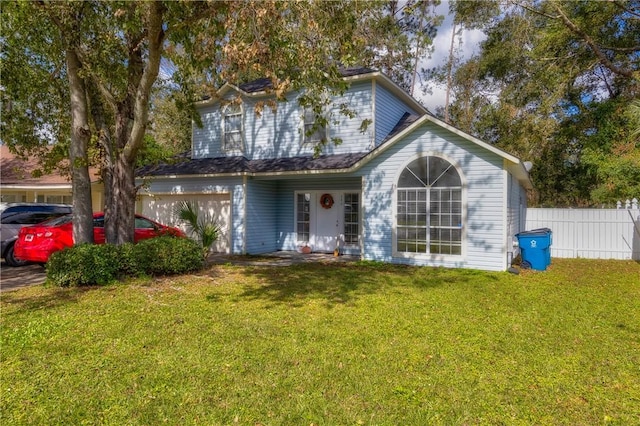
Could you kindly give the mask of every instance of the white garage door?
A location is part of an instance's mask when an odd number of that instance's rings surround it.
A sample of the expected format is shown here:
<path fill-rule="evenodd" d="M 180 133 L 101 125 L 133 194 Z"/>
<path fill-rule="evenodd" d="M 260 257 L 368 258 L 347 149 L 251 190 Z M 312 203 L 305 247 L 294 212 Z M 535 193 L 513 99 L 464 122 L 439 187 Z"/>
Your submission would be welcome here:
<path fill-rule="evenodd" d="M 176 210 L 181 202 L 185 200 L 197 203 L 200 212 L 211 215 L 217 222 L 221 230 L 221 234 L 218 240 L 213 246 L 213 250 L 217 252 L 230 253 L 231 221 L 230 194 L 227 193 L 223 194 L 183 194 L 179 195 L 171 194 L 160 194 L 146 195 L 142 197 L 142 214 L 160 223 L 179 227 L 185 231 L 184 224 L 181 224 L 176 214 Z"/>

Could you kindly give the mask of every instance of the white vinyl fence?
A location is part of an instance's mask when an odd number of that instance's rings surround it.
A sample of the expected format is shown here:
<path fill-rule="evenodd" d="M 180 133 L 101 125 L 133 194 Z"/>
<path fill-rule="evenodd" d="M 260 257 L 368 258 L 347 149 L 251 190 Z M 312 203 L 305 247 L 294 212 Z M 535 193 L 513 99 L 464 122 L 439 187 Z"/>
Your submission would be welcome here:
<path fill-rule="evenodd" d="M 633 203 L 622 203 L 622 209 L 561 209 L 531 208 L 527 209 L 526 224 L 526 229 L 550 228 L 552 232 L 551 256 L 563 258 L 622 259 L 629 259 L 640 260 L 640 211 L 636 198 Z"/>

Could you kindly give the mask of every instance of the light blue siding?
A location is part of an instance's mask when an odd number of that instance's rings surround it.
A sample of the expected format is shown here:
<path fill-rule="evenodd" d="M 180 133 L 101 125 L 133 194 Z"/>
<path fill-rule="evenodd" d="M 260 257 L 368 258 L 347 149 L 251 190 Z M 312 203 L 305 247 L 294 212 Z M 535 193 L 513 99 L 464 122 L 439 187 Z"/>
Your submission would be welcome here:
<path fill-rule="evenodd" d="M 383 86 L 377 83 L 375 90 L 375 146 L 378 146 L 389 134 L 396 125 L 402 116 L 406 113 L 415 114 L 414 110 Z"/>
<path fill-rule="evenodd" d="M 371 126 L 363 132 L 361 126 L 365 120 L 373 121 L 373 114 L 372 81 L 354 83 L 342 96 L 334 98 L 332 105 L 331 114 L 332 121 L 329 126 L 329 138 L 340 138 L 343 142 L 337 145 L 330 141 L 324 149 L 322 154 L 338 154 L 370 151 L 373 147 L 373 129 Z M 340 105 L 344 105 L 354 113 L 354 117 L 350 117 L 346 116 L 340 112 Z"/>
<path fill-rule="evenodd" d="M 258 159 L 288 157 L 304 155 L 309 155 L 313 152 L 311 148 L 301 144 L 301 110 L 297 102 L 297 94 L 293 93 L 287 96 L 287 102 L 278 102 L 274 112 L 270 107 L 265 107 L 260 115 L 256 115 L 256 107 L 259 102 L 264 102 L 270 98 L 244 99 L 247 112 L 245 118 L 245 129 L 246 147 L 245 156 L 249 159 Z"/>
<path fill-rule="evenodd" d="M 365 166 L 359 173 L 365 176 L 363 194 L 365 210 L 364 214 L 365 258 L 380 261 L 438 266 L 474 268 L 489 270 L 504 270 L 503 190 L 504 186 L 502 158 L 448 131 L 430 123 L 426 123 Z M 443 155 L 461 169 L 463 181 L 463 199 L 466 203 L 466 227 L 463 239 L 463 256 L 443 258 L 439 256 L 423 257 L 419 259 L 394 256 L 392 243 L 395 212 L 394 193 L 398 174 L 411 159 L 428 154 Z"/>
<path fill-rule="evenodd" d="M 249 179 L 246 186 L 247 199 L 246 214 L 246 228 L 247 230 L 246 253 L 251 254 L 258 254 L 272 252 L 278 250 L 278 245 L 276 221 L 278 208 L 277 203 L 277 182 L 273 181 L 260 181 Z"/>
<path fill-rule="evenodd" d="M 199 127 L 194 123 L 192 127 L 192 158 L 196 159 L 201 158 L 213 158 L 222 156 L 221 137 L 222 132 L 221 123 L 221 115 L 219 109 L 219 104 L 200 108 L 199 111 L 203 127 Z"/>
<path fill-rule="evenodd" d="M 224 152 L 222 145 L 222 116 L 219 103 L 199 108 L 203 127 L 193 126 L 193 158 L 212 158 L 230 155 L 242 155 L 249 159 L 277 158 L 313 155 L 313 145 L 302 143 L 302 110 L 297 101 L 298 93 L 292 93 L 287 96 L 287 102 L 277 102 L 275 111 L 264 104 L 270 97 L 243 97 L 244 119 L 244 150 L 235 152 Z M 363 133 L 360 128 L 364 120 L 373 120 L 372 111 L 372 81 L 355 83 L 342 95 L 335 98 L 332 103 L 330 113 L 331 122 L 328 127 L 328 139 L 339 138 L 343 142 L 337 146 L 329 141 L 322 154 L 333 154 L 369 151 L 373 146 L 373 128 Z M 352 118 L 344 115 L 339 111 L 342 103 L 356 115 Z M 225 97 L 231 99 L 237 93 L 230 93 Z M 261 113 L 257 114 L 259 108 Z"/>

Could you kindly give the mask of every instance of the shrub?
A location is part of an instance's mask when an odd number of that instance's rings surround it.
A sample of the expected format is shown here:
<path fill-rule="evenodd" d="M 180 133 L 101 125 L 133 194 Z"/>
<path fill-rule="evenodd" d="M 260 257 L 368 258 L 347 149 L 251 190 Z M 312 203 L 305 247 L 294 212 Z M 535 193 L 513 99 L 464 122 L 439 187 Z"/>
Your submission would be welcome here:
<path fill-rule="evenodd" d="M 150 275 L 165 275 L 178 274 L 196 271 L 202 268 L 204 264 L 204 260 L 202 256 L 202 249 L 198 243 L 188 238 L 179 238 L 168 236 L 164 236 L 142 241 L 133 247 L 134 261 L 138 272 Z"/>
<path fill-rule="evenodd" d="M 219 238 L 221 230 L 217 222 L 210 212 L 203 212 L 199 210 L 197 203 L 191 201 L 183 200 L 177 207 L 176 212 L 177 216 L 185 223 L 188 231 L 193 239 L 194 238 L 200 243 L 203 256 L 206 259 L 210 252 L 213 245 Z"/>
<path fill-rule="evenodd" d="M 178 238 L 170 236 L 163 236 L 142 241 L 137 244 L 125 244 L 118 246 L 107 244 L 99 245 L 85 244 L 68 248 L 52 254 L 46 266 L 47 283 L 63 287 L 73 286 L 106 285 L 124 277 L 131 277 L 145 275 L 165 275 L 186 273 L 201 269 L 204 264 L 201 247 L 197 242 L 186 238 Z"/>
<path fill-rule="evenodd" d="M 117 246 L 120 254 L 119 263 L 119 271 L 120 277 L 134 277 L 144 275 L 144 271 L 141 270 L 137 263 L 135 255 L 135 249 L 136 245 L 132 243 L 126 243 L 119 246 Z"/>
<path fill-rule="evenodd" d="M 118 247 L 111 245 L 82 244 L 74 247 L 68 248 L 52 254 L 46 266 L 47 282 L 59 286 L 105 285 L 117 280 L 120 274 L 121 253 Z"/>

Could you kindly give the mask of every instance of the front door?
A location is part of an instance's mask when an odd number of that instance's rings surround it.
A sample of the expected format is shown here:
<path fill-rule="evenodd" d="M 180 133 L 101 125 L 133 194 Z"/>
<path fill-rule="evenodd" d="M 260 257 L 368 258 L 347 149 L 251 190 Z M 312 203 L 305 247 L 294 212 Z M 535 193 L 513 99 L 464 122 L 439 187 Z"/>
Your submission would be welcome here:
<path fill-rule="evenodd" d="M 340 217 L 339 213 L 341 205 L 340 202 L 340 194 L 336 192 L 332 193 L 326 192 L 317 194 L 316 210 L 315 231 L 311 236 L 312 240 L 311 243 L 314 251 L 325 252 L 333 252 L 336 247 L 340 233 Z"/>

